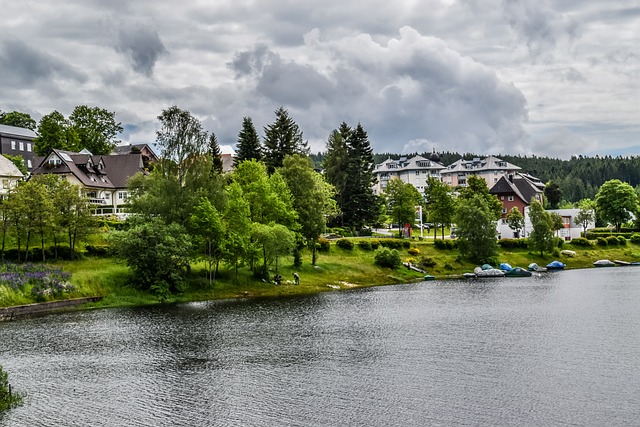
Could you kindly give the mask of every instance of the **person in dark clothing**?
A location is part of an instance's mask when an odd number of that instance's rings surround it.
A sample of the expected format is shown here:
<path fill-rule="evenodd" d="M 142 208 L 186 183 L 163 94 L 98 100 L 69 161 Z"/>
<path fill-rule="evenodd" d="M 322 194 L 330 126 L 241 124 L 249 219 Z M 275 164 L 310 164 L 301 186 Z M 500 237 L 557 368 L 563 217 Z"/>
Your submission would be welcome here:
<path fill-rule="evenodd" d="M 298 274 L 297 273 L 293 273 L 294 280 L 296 285 L 299 285 L 300 283 L 300 278 Z"/>

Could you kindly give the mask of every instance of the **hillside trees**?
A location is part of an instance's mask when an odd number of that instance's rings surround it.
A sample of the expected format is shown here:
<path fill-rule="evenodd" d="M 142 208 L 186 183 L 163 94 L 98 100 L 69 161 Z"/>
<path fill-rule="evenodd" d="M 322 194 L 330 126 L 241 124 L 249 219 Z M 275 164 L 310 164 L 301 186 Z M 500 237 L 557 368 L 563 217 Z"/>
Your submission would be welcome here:
<path fill-rule="evenodd" d="M 327 151 L 322 163 L 325 173 L 325 179 L 335 188 L 336 192 L 334 198 L 340 211 L 337 219 L 339 220 L 338 225 L 344 225 L 344 216 L 341 210 L 346 202 L 346 196 L 345 192 L 349 178 L 347 170 L 347 165 L 349 161 L 346 142 L 351 133 L 351 128 L 344 122 L 340 125 L 339 130 L 333 130 L 330 135 L 326 144 Z"/>
<path fill-rule="evenodd" d="M 34 140 L 34 152 L 40 156 L 45 156 L 53 149 L 58 149 L 72 151 L 80 151 L 80 140 L 76 130 L 69 121 L 59 111 L 54 111 L 47 115 L 43 116 L 38 125 L 38 135 Z"/>

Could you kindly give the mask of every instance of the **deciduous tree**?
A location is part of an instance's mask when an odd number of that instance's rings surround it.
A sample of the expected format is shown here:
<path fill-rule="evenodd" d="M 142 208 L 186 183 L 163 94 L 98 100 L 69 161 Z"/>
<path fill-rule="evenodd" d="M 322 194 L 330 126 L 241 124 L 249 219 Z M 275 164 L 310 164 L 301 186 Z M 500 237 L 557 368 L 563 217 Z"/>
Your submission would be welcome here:
<path fill-rule="evenodd" d="M 422 198 L 419 192 L 412 184 L 404 182 L 398 179 L 394 179 L 389 181 L 385 191 L 387 207 L 389 213 L 395 222 L 397 222 L 401 228 L 403 224 L 408 223 L 413 224 L 416 214 L 416 206 L 421 204 Z"/>
<path fill-rule="evenodd" d="M 583 230 L 583 237 L 587 237 L 586 236 L 587 229 L 590 224 L 595 222 L 595 216 L 596 204 L 594 200 L 588 199 L 583 199 L 578 203 L 579 211 L 574 220 L 574 224 L 582 226 Z"/>
<path fill-rule="evenodd" d="M 628 184 L 616 179 L 605 182 L 596 195 L 597 210 L 602 219 L 609 222 L 615 226 L 617 232 L 619 232 L 622 224 L 630 220 L 633 213 L 638 210 L 638 197 L 633 188 Z"/>
<path fill-rule="evenodd" d="M 58 111 L 54 111 L 47 115 L 43 116 L 38 125 L 38 135 L 34 140 L 34 152 L 40 156 L 44 156 L 51 152 L 52 149 L 56 149 L 72 151 L 80 151 L 80 141 L 76 130 L 66 118 Z"/>
<path fill-rule="evenodd" d="M 93 154 L 110 154 L 118 141 L 116 137 L 124 130 L 120 122 L 116 122 L 115 113 L 99 107 L 89 107 L 85 105 L 76 106 L 69 118 L 69 120 L 78 135 L 80 146 L 87 149 Z"/>
<path fill-rule="evenodd" d="M 28 113 L 24 113 L 16 111 L 13 111 L 8 113 L 4 113 L 0 112 L 0 124 L 17 127 L 29 129 L 35 131 L 37 126 L 36 122 Z"/>
<path fill-rule="evenodd" d="M 466 198 L 458 199 L 458 205 L 456 210 L 455 221 L 458 228 L 458 248 L 462 256 L 474 262 L 481 263 L 492 262 L 497 253 L 498 248 L 497 241 L 497 234 L 495 213 L 488 200 L 481 194 L 469 193 Z"/>
<path fill-rule="evenodd" d="M 505 218 L 506 222 L 510 229 L 513 230 L 515 237 L 519 237 L 521 231 L 524 227 L 525 223 L 524 216 L 517 207 L 513 207 L 507 214 Z"/>
<path fill-rule="evenodd" d="M 455 212 L 455 200 L 453 196 L 453 192 L 450 186 L 433 177 L 429 177 L 427 181 L 427 186 L 424 192 L 424 196 L 427 218 L 430 222 L 434 224 L 434 239 L 436 238 L 437 230 L 437 225 L 440 225 L 442 232 L 442 237 L 444 240 L 444 228 L 448 226 L 452 223 Z"/>
<path fill-rule="evenodd" d="M 541 256 L 543 256 L 545 252 L 549 253 L 553 251 L 554 247 L 554 232 L 552 226 L 552 219 L 548 212 L 545 211 L 541 203 L 534 199 L 532 199 L 529 208 L 529 217 L 532 224 L 532 229 L 528 237 L 529 247 L 533 250 L 539 251 Z"/>

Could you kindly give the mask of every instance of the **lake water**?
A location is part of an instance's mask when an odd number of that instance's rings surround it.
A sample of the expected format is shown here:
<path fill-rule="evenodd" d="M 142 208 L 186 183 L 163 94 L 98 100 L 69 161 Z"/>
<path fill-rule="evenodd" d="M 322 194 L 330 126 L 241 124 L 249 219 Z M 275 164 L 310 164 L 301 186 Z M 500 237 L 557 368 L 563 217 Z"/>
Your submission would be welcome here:
<path fill-rule="evenodd" d="M 640 267 L 613 268 L 555 272 L 535 277 L 474 281 L 439 281 L 338 292 L 284 299 L 224 301 L 129 309 L 112 309 L 50 315 L 0 324 L 0 362 L 9 374 L 14 388 L 27 393 L 26 405 L 0 416 L 0 426 L 294 426 L 582 425 L 603 426 L 640 425 Z"/>

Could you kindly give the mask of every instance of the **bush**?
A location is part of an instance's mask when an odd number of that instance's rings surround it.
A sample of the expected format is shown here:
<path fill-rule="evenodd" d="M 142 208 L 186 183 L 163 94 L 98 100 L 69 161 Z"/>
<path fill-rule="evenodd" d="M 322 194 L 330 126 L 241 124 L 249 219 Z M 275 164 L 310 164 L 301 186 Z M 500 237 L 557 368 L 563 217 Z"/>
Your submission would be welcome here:
<path fill-rule="evenodd" d="M 374 257 L 374 263 L 382 267 L 394 269 L 398 268 L 401 264 L 401 259 L 399 253 L 396 249 L 390 249 L 386 247 L 382 247 L 377 250 Z"/>
<path fill-rule="evenodd" d="M 354 248 L 354 244 L 352 240 L 346 239 L 343 238 L 336 241 L 336 246 L 346 250 L 351 250 Z"/>
<path fill-rule="evenodd" d="M 608 244 L 607 240 L 603 237 L 598 237 L 597 240 L 597 245 L 600 246 L 607 246 Z"/>
<path fill-rule="evenodd" d="M 8 378 L 8 374 L 0 365 L 0 416 L 3 411 L 20 406 L 23 402 L 23 394 L 13 392 L 10 384 Z"/>
<path fill-rule="evenodd" d="M 380 245 L 380 241 L 376 239 L 371 239 L 370 242 L 372 249 L 375 250 L 379 248 L 381 244 Z"/>
<path fill-rule="evenodd" d="M 411 242 L 407 240 L 402 240 L 401 243 L 402 241 L 402 246 L 407 249 L 409 249 L 411 246 Z"/>
<path fill-rule="evenodd" d="M 100 246 L 94 245 L 88 245 L 85 247 L 86 253 L 87 255 L 92 256 L 100 257 L 104 257 L 109 255 L 109 247 L 105 245 Z"/>
<path fill-rule="evenodd" d="M 358 246 L 359 248 L 367 251 L 371 251 L 372 249 L 371 241 L 367 240 L 361 240 L 358 242 Z"/>
<path fill-rule="evenodd" d="M 563 238 L 558 237 L 554 238 L 556 239 L 555 243 L 555 247 L 560 248 L 562 248 L 564 244 L 565 243 Z"/>
<path fill-rule="evenodd" d="M 526 238 L 517 238 L 519 239 L 511 238 L 503 238 L 498 241 L 500 247 L 505 249 L 528 248 L 528 242 Z"/>
<path fill-rule="evenodd" d="M 580 238 L 575 238 L 570 242 L 572 245 L 584 247 L 591 247 L 592 245 L 592 243 L 587 239 L 583 237 L 578 237 Z"/>
<path fill-rule="evenodd" d="M 627 239 L 623 236 L 617 236 L 618 245 L 622 246 L 626 246 L 627 242 Z"/>
<path fill-rule="evenodd" d="M 330 252 L 330 245 L 331 245 L 329 240 L 322 237 L 318 239 L 317 246 L 318 251 L 327 253 Z"/>
<path fill-rule="evenodd" d="M 617 245 L 619 244 L 618 237 L 616 236 L 609 236 L 605 238 L 607 242 L 608 245 L 612 246 Z"/>
<path fill-rule="evenodd" d="M 388 248 L 395 249 L 401 249 L 403 245 L 403 244 L 402 240 L 398 239 L 385 239 L 380 242 L 381 246 Z"/>
<path fill-rule="evenodd" d="M 638 244 L 640 244 L 640 233 L 634 233 L 631 237 L 630 239 L 631 243 Z"/>
<path fill-rule="evenodd" d="M 412 247 L 414 248 L 410 248 L 408 251 L 409 254 L 412 255 L 416 256 L 420 254 L 420 250 L 418 248 Z"/>
<path fill-rule="evenodd" d="M 445 250 L 455 249 L 455 243 L 453 240 L 449 240 L 435 239 L 434 244 L 435 248 Z"/>
<path fill-rule="evenodd" d="M 431 268 L 429 267 L 434 267 L 438 264 L 437 263 L 432 257 L 427 256 L 423 256 L 420 261 L 422 268 L 427 268 L 425 267 Z"/>
<path fill-rule="evenodd" d="M 372 236 L 373 230 L 369 228 L 364 228 L 357 232 L 358 236 Z"/>

